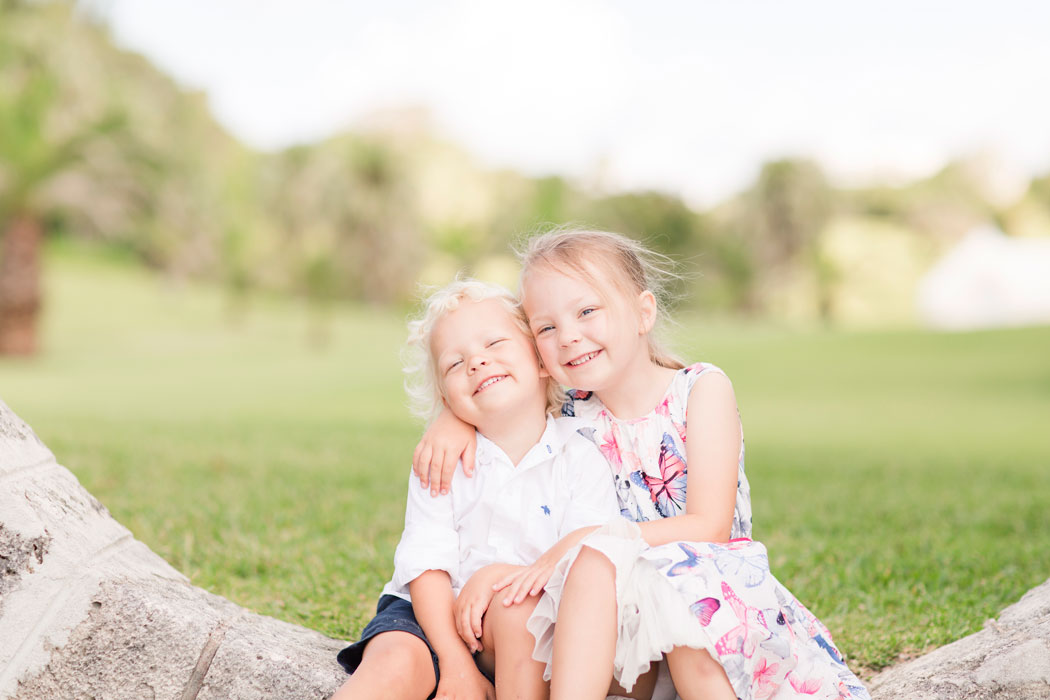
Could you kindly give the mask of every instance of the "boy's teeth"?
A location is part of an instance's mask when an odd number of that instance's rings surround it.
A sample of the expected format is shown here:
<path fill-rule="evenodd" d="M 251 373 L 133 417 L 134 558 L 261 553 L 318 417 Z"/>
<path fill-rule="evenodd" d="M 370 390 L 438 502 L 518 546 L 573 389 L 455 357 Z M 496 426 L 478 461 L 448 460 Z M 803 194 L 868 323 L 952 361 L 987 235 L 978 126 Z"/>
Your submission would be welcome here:
<path fill-rule="evenodd" d="M 477 391 L 480 391 L 490 385 L 500 381 L 505 377 L 501 376 L 496 376 L 498 377 L 493 377 L 489 379 L 484 382 L 478 387 Z"/>
<path fill-rule="evenodd" d="M 575 360 L 571 361 L 569 364 L 572 366 L 576 366 L 588 361 L 594 358 L 598 353 L 595 351 Z"/>

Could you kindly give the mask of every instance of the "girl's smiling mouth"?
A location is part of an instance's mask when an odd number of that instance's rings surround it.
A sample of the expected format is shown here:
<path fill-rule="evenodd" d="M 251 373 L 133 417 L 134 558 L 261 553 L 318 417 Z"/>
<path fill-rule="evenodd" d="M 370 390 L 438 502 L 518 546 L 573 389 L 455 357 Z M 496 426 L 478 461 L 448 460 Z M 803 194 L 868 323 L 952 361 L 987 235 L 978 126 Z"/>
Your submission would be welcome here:
<path fill-rule="evenodd" d="M 580 356 L 566 363 L 566 366 L 575 368 L 587 363 L 592 360 L 600 354 L 603 350 L 595 350 Z"/>
<path fill-rule="evenodd" d="M 486 389 L 490 386 L 501 381 L 510 375 L 496 375 L 488 378 L 479 384 L 473 393 L 474 396 Z"/>

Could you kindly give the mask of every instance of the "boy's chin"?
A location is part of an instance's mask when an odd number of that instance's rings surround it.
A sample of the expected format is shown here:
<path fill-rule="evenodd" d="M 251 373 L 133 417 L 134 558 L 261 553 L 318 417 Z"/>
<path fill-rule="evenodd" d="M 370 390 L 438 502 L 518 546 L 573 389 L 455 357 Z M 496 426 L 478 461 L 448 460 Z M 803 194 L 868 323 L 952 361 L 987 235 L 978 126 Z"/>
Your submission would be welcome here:
<path fill-rule="evenodd" d="M 513 417 L 519 417 L 533 405 L 544 407 L 546 400 L 545 392 L 532 392 L 514 391 L 508 386 L 506 390 L 498 393 L 494 392 L 489 396 L 479 395 L 475 397 L 475 404 L 486 416 L 491 417 L 503 414 Z"/>

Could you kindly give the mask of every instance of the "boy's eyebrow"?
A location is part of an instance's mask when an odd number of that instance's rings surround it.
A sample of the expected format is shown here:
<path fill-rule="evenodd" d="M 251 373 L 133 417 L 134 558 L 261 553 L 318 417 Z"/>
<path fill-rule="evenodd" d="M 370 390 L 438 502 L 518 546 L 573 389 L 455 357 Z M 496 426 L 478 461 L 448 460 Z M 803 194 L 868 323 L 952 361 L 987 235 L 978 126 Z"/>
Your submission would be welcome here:
<path fill-rule="evenodd" d="M 435 363 L 438 367 L 442 367 L 450 361 L 455 356 L 460 354 L 456 352 L 447 350 L 436 355 L 434 359 Z"/>

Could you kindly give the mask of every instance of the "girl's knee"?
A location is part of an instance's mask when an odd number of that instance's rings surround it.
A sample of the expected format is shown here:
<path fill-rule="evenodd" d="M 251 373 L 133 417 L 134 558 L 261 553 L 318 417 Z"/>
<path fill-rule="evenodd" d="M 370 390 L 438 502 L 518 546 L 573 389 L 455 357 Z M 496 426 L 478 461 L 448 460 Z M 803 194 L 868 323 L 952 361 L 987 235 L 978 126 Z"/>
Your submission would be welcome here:
<path fill-rule="evenodd" d="M 590 547 L 583 546 L 568 572 L 568 579 L 604 579 L 613 580 L 615 573 L 615 567 L 606 555 Z"/>
<path fill-rule="evenodd" d="M 534 609 L 540 596 L 528 596 L 520 603 L 509 606 L 505 606 L 497 600 L 490 605 L 483 619 L 483 628 L 491 626 L 493 633 L 498 636 L 514 635 L 519 636 L 523 634 L 528 635 L 526 624 Z"/>

